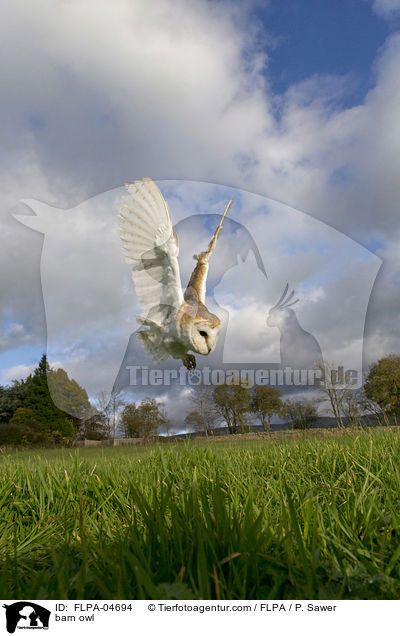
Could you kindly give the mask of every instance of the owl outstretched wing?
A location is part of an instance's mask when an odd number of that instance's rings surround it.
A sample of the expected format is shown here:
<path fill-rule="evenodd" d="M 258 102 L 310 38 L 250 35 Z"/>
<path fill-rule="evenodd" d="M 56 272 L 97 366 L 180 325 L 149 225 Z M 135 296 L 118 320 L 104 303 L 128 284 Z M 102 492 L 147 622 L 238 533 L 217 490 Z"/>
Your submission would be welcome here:
<path fill-rule="evenodd" d="M 133 265 L 132 275 L 137 295 L 144 317 L 137 320 L 150 329 L 137 332 L 140 339 L 153 360 L 160 362 L 168 356 L 162 344 L 161 328 L 174 311 L 175 313 L 183 302 L 183 294 L 177 256 L 179 252 L 177 235 L 173 230 L 168 206 L 156 184 L 150 179 L 144 179 L 127 185 L 128 196 L 124 197 L 124 203 L 119 208 L 119 233 L 126 262 Z"/>

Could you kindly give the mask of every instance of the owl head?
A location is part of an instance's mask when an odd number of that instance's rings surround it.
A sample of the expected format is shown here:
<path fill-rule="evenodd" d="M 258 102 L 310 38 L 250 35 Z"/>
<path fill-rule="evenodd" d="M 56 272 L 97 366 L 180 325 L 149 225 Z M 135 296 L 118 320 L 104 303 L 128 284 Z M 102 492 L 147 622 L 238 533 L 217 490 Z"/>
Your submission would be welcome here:
<path fill-rule="evenodd" d="M 215 315 L 210 313 L 210 317 L 212 317 L 213 321 L 201 320 L 194 323 L 190 332 L 191 348 L 193 351 L 202 355 L 207 355 L 213 352 L 215 348 L 221 328 L 221 322 Z"/>
<path fill-rule="evenodd" d="M 198 354 L 204 355 L 208 355 L 213 352 L 216 346 L 222 323 L 220 319 L 209 311 L 203 303 L 190 303 L 184 302 L 178 316 L 178 328 L 182 342 L 186 344 L 187 348 Z"/>

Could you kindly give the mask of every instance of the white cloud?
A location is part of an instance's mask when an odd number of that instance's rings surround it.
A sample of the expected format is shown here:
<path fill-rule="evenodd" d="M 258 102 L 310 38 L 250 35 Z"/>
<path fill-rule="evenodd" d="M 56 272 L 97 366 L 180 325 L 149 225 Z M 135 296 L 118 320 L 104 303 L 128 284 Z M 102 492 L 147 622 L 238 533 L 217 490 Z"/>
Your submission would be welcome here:
<path fill-rule="evenodd" d="M 27 331 L 24 325 L 17 323 L 12 323 L 7 324 L 3 325 L 2 333 L 0 333 L 0 350 L 6 350 L 16 345 L 26 344 L 31 341 L 31 335 Z"/>
<path fill-rule="evenodd" d="M 314 77 L 290 88 L 285 95 L 273 96 L 264 72 L 268 59 L 254 46 L 255 40 L 244 4 L 155 0 L 149 4 L 136 0 L 44 1 L 37 4 L 4 2 L 0 10 L 0 56 L 7 61 L 0 72 L 3 98 L 1 108 L 3 153 L 1 157 L 0 208 L 4 217 L 0 266 L 4 276 L 0 293 L 3 321 L 24 324 L 24 332 L 11 334 L 1 341 L 5 349 L 26 342 L 44 344 L 45 334 L 39 272 L 42 237 L 15 223 L 10 214 L 27 212 L 18 201 L 24 197 L 42 200 L 56 206 L 71 208 L 89 196 L 140 176 L 220 182 L 267 195 L 303 210 L 367 244 L 371 235 L 382 237 L 384 265 L 369 308 L 367 343 L 378 337 L 381 351 L 392 350 L 399 338 L 400 297 L 398 291 L 399 264 L 394 243 L 400 234 L 398 160 L 400 145 L 399 108 L 400 36 L 391 36 L 375 62 L 375 84 L 362 103 L 352 108 L 341 108 L 340 97 L 349 88 L 350 78 Z M 400 5 L 394 0 L 375 0 L 374 9 L 389 16 Z M 301 265 L 304 276 L 316 266 L 315 260 L 304 255 Z M 112 322 L 112 313 L 105 305 L 102 320 Z M 308 240 L 303 228 L 297 227 L 297 239 Z M 109 302 L 125 304 L 115 291 Z M 187 215 L 175 200 L 177 217 Z M 104 262 L 98 262 L 99 274 L 105 274 Z M 69 356 L 75 361 L 85 353 L 79 352 Z"/>
<path fill-rule="evenodd" d="M 30 365 L 21 364 L 13 366 L 2 371 L 1 380 L 2 384 L 6 385 L 15 380 L 20 380 L 24 379 L 30 375 L 34 370 L 37 365 L 34 364 Z"/>
<path fill-rule="evenodd" d="M 373 9 L 376 13 L 385 17 L 391 17 L 395 14 L 400 12 L 400 0 L 374 0 L 373 5 Z"/>

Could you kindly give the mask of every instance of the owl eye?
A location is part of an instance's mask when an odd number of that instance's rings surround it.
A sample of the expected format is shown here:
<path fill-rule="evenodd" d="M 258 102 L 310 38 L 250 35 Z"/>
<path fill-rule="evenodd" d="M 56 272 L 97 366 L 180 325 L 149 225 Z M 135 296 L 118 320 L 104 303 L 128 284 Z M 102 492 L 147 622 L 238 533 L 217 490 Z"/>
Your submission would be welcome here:
<path fill-rule="evenodd" d="M 208 333 L 202 330 L 200 330 L 199 333 L 202 337 L 206 338 L 208 337 Z"/>

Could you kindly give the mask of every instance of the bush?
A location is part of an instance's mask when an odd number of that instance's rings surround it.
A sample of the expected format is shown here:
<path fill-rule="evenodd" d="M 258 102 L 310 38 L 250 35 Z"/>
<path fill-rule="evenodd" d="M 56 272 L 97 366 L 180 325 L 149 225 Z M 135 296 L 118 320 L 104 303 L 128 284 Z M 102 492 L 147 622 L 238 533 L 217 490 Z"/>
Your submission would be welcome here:
<path fill-rule="evenodd" d="M 378 404 L 385 417 L 392 416 L 395 418 L 400 415 L 400 356 L 393 354 L 381 359 L 371 367 L 364 387 L 365 394 L 368 399 Z"/>
<path fill-rule="evenodd" d="M 9 424 L 0 424 L 0 445 L 9 445 L 18 446 L 25 445 L 25 441 L 28 437 L 28 428 L 24 426 L 17 426 Z"/>
<path fill-rule="evenodd" d="M 26 406 L 18 408 L 8 424 L 4 424 L 0 426 L 0 444 L 14 445 L 18 446 L 45 445 L 55 445 L 64 443 L 67 439 L 58 431 L 50 431 L 45 428 L 41 422 L 36 419 L 34 411 Z M 66 426 L 71 426 L 66 419 Z"/>
<path fill-rule="evenodd" d="M 310 400 L 297 401 L 287 400 L 284 404 L 282 411 L 282 414 L 287 417 L 290 421 L 292 429 L 297 429 L 304 430 L 310 428 L 317 419 L 318 417 L 318 411 L 314 401 Z"/>

